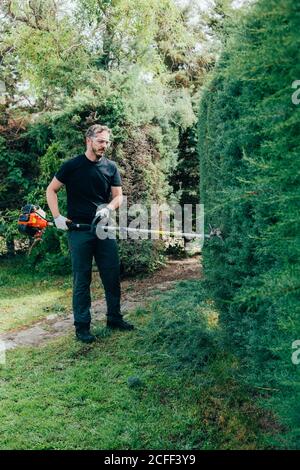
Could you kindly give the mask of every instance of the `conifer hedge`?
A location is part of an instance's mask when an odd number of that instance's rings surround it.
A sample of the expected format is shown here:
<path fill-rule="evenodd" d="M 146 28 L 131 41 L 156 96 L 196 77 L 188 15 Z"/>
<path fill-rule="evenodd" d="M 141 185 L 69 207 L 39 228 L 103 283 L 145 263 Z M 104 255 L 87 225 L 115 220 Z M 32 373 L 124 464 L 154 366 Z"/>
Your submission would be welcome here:
<path fill-rule="evenodd" d="M 207 86 L 201 103 L 199 119 L 199 142 L 201 191 L 201 201 L 205 206 L 206 225 L 218 226 L 222 230 L 223 241 L 216 238 L 206 243 L 203 250 L 206 281 L 220 310 L 220 319 L 228 345 L 241 361 L 240 376 L 255 386 L 268 388 L 273 395 L 269 402 L 289 427 L 290 433 L 286 442 L 281 437 L 280 446 L 300 447 L 300 419 L 299 381 L 300 365 L 292 363 L 292 343 L 300 338 L 300 250 L 299 195 L 300 107 L 291 96 L 296 92 L 291 85 L 300 78 L 300 15 L 299 0 L 259 0 L 237 23 L 234 34 L 228 41 L 210 82 Z"/>

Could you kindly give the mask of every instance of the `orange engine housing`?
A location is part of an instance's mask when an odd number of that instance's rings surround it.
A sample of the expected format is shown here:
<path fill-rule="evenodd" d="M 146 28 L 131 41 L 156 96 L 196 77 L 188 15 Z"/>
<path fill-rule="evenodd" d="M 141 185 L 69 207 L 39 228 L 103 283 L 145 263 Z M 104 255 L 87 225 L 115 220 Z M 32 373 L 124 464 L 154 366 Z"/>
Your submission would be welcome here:
<path fill-rule="evenodd" d="M 42 210 L 38 206 L 28 205 L 22 208 L 22 212 L 18 220 L 18 228 L 21 233 L 26 234 L 32 237 L 36 237 L 37 238 L 41 236 L 43 230 L 47 227 L 49 223 L 45 218 L 37 212 Z"/>

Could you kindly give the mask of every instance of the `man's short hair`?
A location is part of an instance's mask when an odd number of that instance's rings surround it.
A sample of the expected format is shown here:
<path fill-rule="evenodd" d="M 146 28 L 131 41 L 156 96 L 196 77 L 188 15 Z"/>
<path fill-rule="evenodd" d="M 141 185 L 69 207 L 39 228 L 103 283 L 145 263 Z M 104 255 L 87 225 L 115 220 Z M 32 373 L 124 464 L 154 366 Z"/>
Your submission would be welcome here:
<path fill-rule="evenodd" d="M 112 132 L 111 129 L 104 125 L 96 124 L 94 124 L 88 128 L 85 134 L 86 138 L 90 138 L 94 137 L 99 133 L 106 131 L 111 135 Z"/>

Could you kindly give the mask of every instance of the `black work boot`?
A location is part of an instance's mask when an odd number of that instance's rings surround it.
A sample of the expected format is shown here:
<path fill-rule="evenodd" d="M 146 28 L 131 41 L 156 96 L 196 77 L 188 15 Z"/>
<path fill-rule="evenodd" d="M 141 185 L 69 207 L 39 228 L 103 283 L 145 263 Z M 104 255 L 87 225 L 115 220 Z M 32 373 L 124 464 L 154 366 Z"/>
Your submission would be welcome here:
<path fill-rule="evenodd" d="M 76 336 L 78 340 L 84 343 L 90 343 L 94 342 L 96 338 L 95 336 L 91 334 L 89 325 L 85 326 L 80 325 L 76 325 Z"/>
<path fill-rule="evenodd" d="M 122 318 L 116 319 L 107 319 L 107 327 L 112 329 L 127 330 L 127 331 L 132 330 L 134 329 L 134 325 L 131 324 L 126 321 L 121 317 Z"/>

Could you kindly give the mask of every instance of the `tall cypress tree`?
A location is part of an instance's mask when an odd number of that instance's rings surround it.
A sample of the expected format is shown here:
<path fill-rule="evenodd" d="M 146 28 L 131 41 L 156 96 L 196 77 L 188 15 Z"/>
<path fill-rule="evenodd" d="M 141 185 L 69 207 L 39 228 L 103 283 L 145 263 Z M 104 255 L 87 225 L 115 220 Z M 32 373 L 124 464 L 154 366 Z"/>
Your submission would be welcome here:
<path fill-rule="evenodd" d="M 299 402 L 295 398 L 299 390 L 296 375 L 299 371 L 291 359 L 293 342 L 300 338 L 300 323 L 299 280 L 300 276 L 299 203 L 299 151 L 300 107 L 292 97 L 294 90 L 291 85 L 300 77 L 300 2 L 291 0 L 259 0 L 247 15 L 239 19 L 235 35 L 229 40 L 221 57 L 212 81 L 208 85 L 201 105 L 199 121 L 199 148 L 201 167 L 201 202 L 205 204 L 206 222 L 221 227 L 224 241 L 214 240 L 204 246 L 204 268 L 207 282 L 221 311 L 220 320 L 227 334 L 228 345 L 241 358 L 243 378 L 260 386 L 267 384 L 285 394 L 285 405 L 277 403 L 277 409 L 294 428 L 289 438 L 289 445 L 296 447 L 299 442 Z"/>

